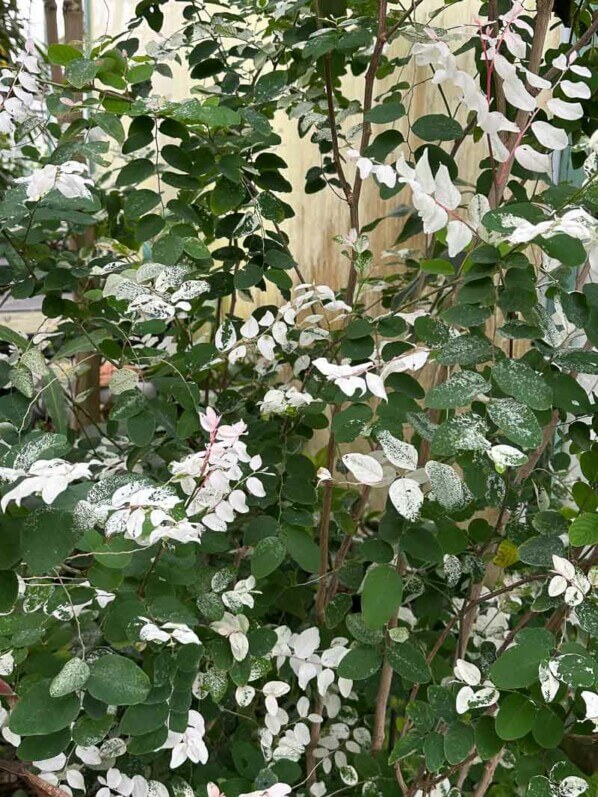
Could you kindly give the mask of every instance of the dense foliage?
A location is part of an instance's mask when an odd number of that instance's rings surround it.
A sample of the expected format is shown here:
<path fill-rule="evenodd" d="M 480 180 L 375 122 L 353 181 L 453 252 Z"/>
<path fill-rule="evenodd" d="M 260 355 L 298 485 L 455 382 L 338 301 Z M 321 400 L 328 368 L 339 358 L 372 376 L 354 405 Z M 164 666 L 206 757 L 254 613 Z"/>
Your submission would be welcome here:
<path fill-rule="evenodd" d="M 30 43 L 1 74 L 0 132 L 16 140 L 26 175 L 7 189 L 0 204 L 2 292 L 15 299 L 42 296 L 45 324 L 31 337 L 1 326 L 0 684 L 3 769 L 14 789 L 52 796 L 217 797 L 301 795 L 559 797 L 594 794 L 592 736 L 598 727 L 596 562 L 598 461 L 592 380 L 598 373 L 598 289 L 590 277 L 598 262 L 597 144 L 592 125 L 597 77 L 590 44 L 598 23 L 583 2 L 574 12 L 576 38 L 551 48 L 552 3 L 542 0 L 534 10 L 499 0 L 447 31 L 414 3 L 285 0 L 226 4 L 142 0 L 127 31 L 85 47 L 53 43 L 41 57 Z M 275 115 L 287 114 L 314 155 L 303 189 L 328 192 L 347 210 L 336 238 L 340 291 L 312 282 L 284 224 L 294 213 Z M 382 220 L 369 217 L 362 190 L 366 181 L 381 192 L 394 237 L 374 252 L 370 236 Z M 190 74 L 191 97 L 177 102 L 157 95 L 152 84 Z M 413 116 L 413 96 L 429 81 L 445 111 Z M 464 152 L 479 163 L 474 186 L 458 170 Z M 182 12 L 184 24 L 173 36 L 160 35 L 165 16 Z M 344 93 L 344 75 L 362 76 L 362 100 Z M 572 157 L 579 180 L 559 181 L 559 166 Z M 328 242 L 311 218 L 304 235 Z M 49 80 L 50 64 L 62 68 L 63 82 Z"/>

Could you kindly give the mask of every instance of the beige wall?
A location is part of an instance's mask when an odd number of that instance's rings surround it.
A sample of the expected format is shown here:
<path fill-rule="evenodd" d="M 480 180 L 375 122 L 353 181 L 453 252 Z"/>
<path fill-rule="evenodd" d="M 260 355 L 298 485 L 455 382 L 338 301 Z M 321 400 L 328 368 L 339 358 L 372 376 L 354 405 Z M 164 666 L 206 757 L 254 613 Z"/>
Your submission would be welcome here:
<path fill-rule="evenodd" d="M 329 188 L 311 196 L 304 193 L 304 177 L 307 169 L 320 163 L 318 148 L 309 142 L 309 136 L 299 139 L 295 121 L 290 120 L 281 112 L 275 121 L 275 128 L 282 139 L 279 153 L 290 166 L 285 175 L 293 186 L 293 193 L 282 197 L 294 207 L 296 217 L 282 225 L 291 238 L 291 247 L 305 277 L 339 287 L 346 282 L 348 263 L 340 254 L 340 248 L 333 240 L 333 236 L 348 232 L 349 220 L 346 205 Z M 134 11 L 135 0 L 91 0 L 91 31 L 94 39 L 124 30 Z M 448 30 L 450 35 L 458 35 L 458 26 L 472 23 L 479 8 L 479 0 L 462 0 L 434 17 L 434 26 Z M 387 202 L 380 200 L 377 188 L 371 179 L 364 188 L 361 207 L 362 224 L 385 215 L 396 205 L 407 200 L 406 194 Z M 416 89 L 411 100 L 410 115 L 412 119 L 429 113 L 442 112 L 444 108 L 438 88 L 427 81 Z M 387 219 L 381 223 L 371 237 L 376 258 L 377 273 L 388 273 L 390 267 L 382 260 L 381 253 L 392 245 L 401 228 L 400 219 Z M 192 84 L 184 68 L 171 63 L 176 75 L 175 81 L 158 78 L 155 91 L 175 100 L 190 96 Z M 475 158 L 472 143 L 468 141 L 460 150 L 458 158 L 460 179 L 475 183 Z M 169 3 L 162 36 L 168 36 L 180 29 L 182 22 L 178 4 Z M 363 78 L 346 77 L 343 90 L 350 98 L 361 99 L 363 92 Z M 438 0 L 426 0 L 416 11 L 416 21 L 423 26 L 438 7 Z M 408 65 L 404 76 L 411 81 L 421 82 L 430 76 L 430 71 Z M 142 49 L 148 41 L 162 38 L 143 25 L 131 34 L 142 39 Z M 393 54 L 405 54 L 410 46 L 407 39 L 399 38 L 391 46 Z M 375 96 L 388 89 L 393 81 L 387 79 L 376 85 Z M 278 293 L 272 287 L 272 297 L 254 291 L 257 302 L 274 298 Z M 422 142 L 411 134 L 405 146 L 415 148 Z M 401 119 L 398 128 L 407 137 L 406 121 Z M 349 162 L 347 172 L 352 179 L 355 167 Z M 423 246 L 425 241 L 421 240 L 410 244 Z M 375 133 L 385 129 L 377 125 Z M 349 124 L 358 122 L 357 116 Z"/>

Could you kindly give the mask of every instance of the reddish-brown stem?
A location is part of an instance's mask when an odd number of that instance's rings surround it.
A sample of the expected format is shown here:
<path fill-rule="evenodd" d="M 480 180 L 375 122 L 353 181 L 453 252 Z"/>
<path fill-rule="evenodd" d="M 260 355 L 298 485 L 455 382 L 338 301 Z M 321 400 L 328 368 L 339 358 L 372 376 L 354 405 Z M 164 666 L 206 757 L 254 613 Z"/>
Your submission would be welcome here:
<path fill-rule="evenodd" d="M 329 561 L 329 535 L 333 489 L 333 481 L 325 483 L 318 535 L 320 555 L 319 579 L 315 605 L 318 624 L 323 624 L 326 606 L 327 582 L 326 583 Z M 331 474 L 334 470 L 335 450 L 336 446 L 334 434 L 331 432 L 328 442 L 326 466 Z M 335 409 L 332 414 L 331 425 L 337 410 Z"/>
<path fill-rule="evenodd" d="M 371 750 L 374 755 L 381 751 L 384 744 L 387 708 L 393 676 L 393 671 L 385 655 L 381 671 L 379 683 L 375 704 L 374 719 Z M 397 617 L 395 616 L 388 624 L 388 630 L 396 628 L 397 624 Z"/>

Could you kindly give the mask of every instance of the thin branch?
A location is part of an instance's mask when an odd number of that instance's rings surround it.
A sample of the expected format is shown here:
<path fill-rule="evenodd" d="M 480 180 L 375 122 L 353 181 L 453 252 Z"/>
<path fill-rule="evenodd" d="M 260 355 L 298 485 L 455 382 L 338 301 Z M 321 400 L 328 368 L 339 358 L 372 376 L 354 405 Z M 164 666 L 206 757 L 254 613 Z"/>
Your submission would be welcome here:
<path fill-rule="evenodd" d="M 592 22 L 586 31 L 577 40 L 565 54 L 567 59 L 590 43 L 595 34 L 598 32 L 598 11 L 596 11 L 593 16 Z M 560 74 L 560 70 L 555 67 L 551 67 L 543 76 L 546 80 L 552 80 Z"/>

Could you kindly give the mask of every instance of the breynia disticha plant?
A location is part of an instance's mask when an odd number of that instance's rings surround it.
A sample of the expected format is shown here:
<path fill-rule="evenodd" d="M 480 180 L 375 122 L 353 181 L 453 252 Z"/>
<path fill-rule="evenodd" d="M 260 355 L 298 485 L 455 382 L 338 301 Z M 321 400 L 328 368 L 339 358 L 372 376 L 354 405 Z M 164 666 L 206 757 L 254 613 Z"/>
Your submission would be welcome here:
<path fill-rule="evenodd" d="M 0 325 L 0 769 L 10 794 L 85 797 L 322 797 L 342 794 L 366 797 L 572 797 L 597 795 L 598 638 L 598 455 L 594 391 L 598 374 L 598 155 L 594 37 L 598 18 L 586 1 L 572 6 L 566 32 L 548 1 L 457 3 L 459 25 L 441 27 L 442 4 L 347 0 L 235 0 L 222 6 L 196 0 L 140 2 L 126 30 L 98 41 L 15 47 L 0 74 L 0 129 L 22 174 L 5 187 L 0 205 L 1 303 L 35 297 L 43 317 L 34 335 Z M 319 212 L 288 225 L 305 193 L 325 195 Z M 307 166 L 299 185 L 291 185 L 281 146 Z M 301 252 L 305 241 L 335 279 L 327 285 Z M 333 207 L 338 229 L 318 213 Z"/>

